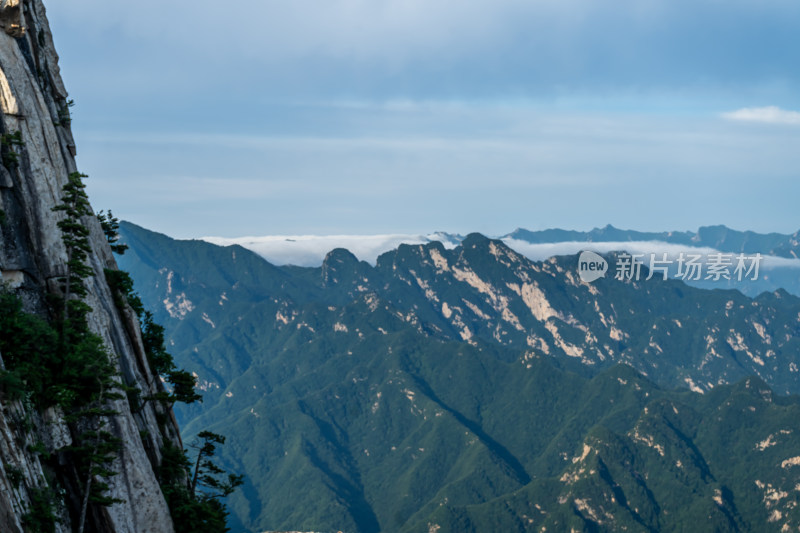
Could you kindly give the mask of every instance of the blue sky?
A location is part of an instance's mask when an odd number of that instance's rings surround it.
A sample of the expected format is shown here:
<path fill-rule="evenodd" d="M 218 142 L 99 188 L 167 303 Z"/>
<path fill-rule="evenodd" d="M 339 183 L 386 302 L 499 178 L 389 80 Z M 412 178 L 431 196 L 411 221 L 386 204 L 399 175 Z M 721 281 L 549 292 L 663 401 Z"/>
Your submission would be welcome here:
<path fill-rule="evenodd" d="M 96 209 L 112 209 L 117 216 L 177 237 L 452 231 L 503 234 L 517 227 L 586 229 L 607 224 L 645 230 L 685 230 L 720 222 L 739 229 L 790 232 L 800 229 L 795 199 L 800 198 L 800 37 L 800 4 L 794 0 L 315 0 L 167 1 L 150 10 L 135 2 L 74 0 L 48 3 L 48 13 L 61 59 L 62 74 L 75 102 L 73 123 L 81 170 L 89 175 L 89 193 Z"/>

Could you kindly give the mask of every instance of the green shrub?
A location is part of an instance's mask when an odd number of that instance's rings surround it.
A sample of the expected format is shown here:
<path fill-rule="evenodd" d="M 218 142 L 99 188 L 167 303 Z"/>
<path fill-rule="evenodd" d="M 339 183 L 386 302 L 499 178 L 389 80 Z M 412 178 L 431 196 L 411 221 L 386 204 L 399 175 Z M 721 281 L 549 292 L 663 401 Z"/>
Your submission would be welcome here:
<path fill-rule="evenodd" d="M 18 467 L 5 462 L 4 468 L 7 478 L 11 484 L 15 489 L 19 489 L 24 478 L 23 471 Z"/>
<path fill-rule="evenodd" d="M 56 530 L 56 525 L 58 518 L 54 511 L 56 496 L 50 487 L 32 489 L 30 495 L 31 505 L 27 512 L 22 517 L 22 521 L 26 532 L 31 533 L 54 533 Z"/>
<path fill-rule="evenodd" d="M 241 476 L 230 474 L 224 488 L 217 488 L 211 492 L 196 492 L 187 480 L 191 472 L 192 463 L 188 458 L 185 450 L 168 443 L 162 449 L 162 462 L 158 474 L 159 480 L 173 519 L 176 533 L 193 533 L 201 531 L 205 533 L 224 533 L 231 530 L 225 525 L 228 514 L 226 506 L 219 499 L 226 496 L 241 484 Z M 198 453 L 195 470 L 198 479 L 212 475 L 203 465 L 213 454 L 213 449 L 202 452 L 202 446 Z M 209 432 L 202 433 L 213 435 Z M 225 437 L 221 437 L 223 443 Z M 234 482 L 230 483 L 231 478 Z"/>
<path fill-rule="evenodd" d="M 127 245 L 119 243 L 119 219 L 113 216 L 112 212 L 110 210 L 107 214 L 101 211 L 96 215 L 106 236 L 108 242 L 113 252 L 119 255 L 123 255 L 128 248 Z"/>
<path fill-rule="evenodd" d="M 19 154 L 14 149 L 14 147 L 24 145 L 20 131 L 16 131 L 16 132 L 0 135 L 0 155 L 2 158 L 2 163 L 7 169 L 16 168 L 19 163 Z"/>
<path fill-rule="evenodd" d="M 112 291 L 114 302 L 118 309 L 122 310 L 127 303 L 140 318 L 144 312 L 144 307 L 142 302 L 138 295 L 133 291 L 133 280 L 127 272 L 121 270 L 105 269 L 104 271 L 107 282 Z"/>

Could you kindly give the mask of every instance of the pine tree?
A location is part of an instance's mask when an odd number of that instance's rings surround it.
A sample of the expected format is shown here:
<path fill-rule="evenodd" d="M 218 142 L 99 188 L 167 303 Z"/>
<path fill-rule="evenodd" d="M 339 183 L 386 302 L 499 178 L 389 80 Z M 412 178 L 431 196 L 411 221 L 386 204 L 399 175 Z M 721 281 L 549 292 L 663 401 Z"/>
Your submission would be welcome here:
<path fill-rule="evenodd" d="M 119 255 L 123 255 L 128 248 L 127 244 L 119 244 L 119 219 L 113 216 L 113 215 L 110 209 L 106 215 L 102 210 L 96 215 L 106 236 L 108 242 L 113 252 Z"/>
<path fill-rule="evenodd" d="M 62 235 L 62 239 L 67 251 L 67 273 L 62 279 L 64 294 L 63 300 L 62 325 L 65 331 L 72 315 L 74 325 L 84 322 L 89 311 L 88 306 L 80 300 L 74 300 L 73 296 L 84 298 L 88 293 L 83 280 L 92 275 L 92 269 L 86 262 L 91 251 L 89 240 L 89 230 L 81 221 L 82 217 L 92 214 L 83 180 L 87 175 L 77 172 L 73 172 L 68 177 L 68 183 L 63 187 L 62 203 L 51 209 L 64 214 L 64 218 L 57 223 Z"/>
<path fill-rule="evenodd" d="M 107 425 L 106 418 L 119 413 L 108 407 L 110 401 L 121 398 L 115 369 L 101 338 L 89 330 L 87 318 L 91 308 L 83 299 L 89 294 L 84 281 L 95 273 L 88 263 L 91 247 L 89 239 L 90 232 L 84 223 L 84 218 L 92 214 L 83 179 L 87 175 L 73 171 L 62 190 L 62 202 L 52 209 L 65 215 L 57 224 L 62 234 L 62 241 L 67 251 L 66 274 L 62 279 L 63 299 L 60 318 L 61 326 L 60 344 L 63 360 L 58 403 L 67 410 L 67 418 L 76 428 L 83 428 L 70 450 L 76 458 L 76 465 L 86 476 L 78 532 L 84 531 L 89 504 L 112 505 L 120 501 L 104 495 L 110 486 L 105 480 L 116 474 L 110 467 L 121 445 L 120 441 L 104 429 Z M 100 220 L 104 230 L 114 230 L 115 219 L 111 216 Z"/>

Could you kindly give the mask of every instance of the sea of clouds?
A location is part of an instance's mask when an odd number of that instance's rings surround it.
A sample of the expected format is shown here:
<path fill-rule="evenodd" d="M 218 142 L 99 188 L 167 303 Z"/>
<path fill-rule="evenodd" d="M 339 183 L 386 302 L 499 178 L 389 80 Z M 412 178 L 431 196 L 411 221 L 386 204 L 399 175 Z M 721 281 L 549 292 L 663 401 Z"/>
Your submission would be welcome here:
<path fill-rule="evenodd" d="M 241 237 L 237 238 L 203 237 L 205 241 L 222 246 L 237 244 L 254 252 L 273 264 L 312 267 L 320 266 L 328 253 L 335 248 L 346 248 L 359 259 L 374 265 L 379 255 L 397 248 L 402 244 L 418 245 L 440 240 L 448 249 L 457 246 L 459 238 L 450 234 L 434 233 L 430 234 L 341 235 L 320 236 L 316 235 L 285 235 Z M 707 247 L 694 247 L 660 241 L 589 242 L 577 241 L 550 243 L 533 243 L 511 238 L 502 238 L 503 242 L 517 252 L 534 261 L 542 261 L 554 256 L 577 254 L 587 249 L 602 254 L 616 251 L 623 251 L 633 254 L 642 254 L 645 264 L 653 253 L 659 260 L 666 252 L 668 260 L 676 261 L 681 253 L 701 255 L 705 258 L 720 251 Z M 764 255 L 759 267 L 765 269 L 788 268 L 800 268 L 800 259 L 795 259 Z"/>

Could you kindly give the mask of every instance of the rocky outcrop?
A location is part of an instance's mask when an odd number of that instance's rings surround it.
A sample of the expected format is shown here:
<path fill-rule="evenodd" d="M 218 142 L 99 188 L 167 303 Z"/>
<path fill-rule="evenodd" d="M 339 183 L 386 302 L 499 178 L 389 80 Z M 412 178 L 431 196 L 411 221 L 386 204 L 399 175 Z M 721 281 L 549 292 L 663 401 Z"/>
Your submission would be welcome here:
<path fill-rule="evenodd" d="M 0 26 L 5 32 L 14 37 L 20 37 L 24 35 L 25 27 L 23 20 L 23 2 L 20 0 L 0 0 Z"/>
<path fill-rule="evenodd" d="M 57 56 L 41 0 L 0 0 L 0 93 L 0 133 L 4 139 L 0 169 L 0 280 L 21 297 L 28 312 L 47 316 L 47 295 L 57 288 L 56 280 L 66 272 L 66 253 L 57 224 L 61 214 L 51 211 L 60 201 L 61 191 L 70 173 L 78 170 L 74 158 L 76 151 L 71 132 L 67 94 L 60 76 Z M 125 398 L 110 406 L 118 413 L 107 420 L 111 432 L 123 442 L 114 470 L 119 473 L 110 480 L 109 496 L 123 501 L 107 507 L 93 506 L 86 531 L 121 532 L 173 532 L 172 520 L 155 474 L 165 439 L 180 446 L 179 433 L 172 412 L 151 401 L 134 413 Z M 59 450 L 72 442 L 70 429 L 55 409 L 39 414 L 19 403 L 1 401 L 0 409 L 0 498 L 0 532 L 23 532 L 22 517 L 30 510 L 34 493 L 46 484 L 51 468 L 43 463 L 42 456 L 58 457 Z M 117 266 L 99 222 L 93 217 L 85 217 L 84 223 L 90 230 L 91 253 L 88 260 L 95 274 L 86 281 L 89 292 L 86 302 L 93 308 L 88 320 L 91 330 L 100 335 L 116 361 L 122 382 L 139 388 L 144 396 L 164 390 L 159 378 L 152 373 L 145 357 L 137 318 L 130 309 L 118 310 L 103 271 Z M 72 531 L 80 505 L 80 494 L 70 493 L 70 483 L 66 482 L 65 493 L 53 503 L 60 531 Z M 28 429 L 23 432 L 19 421 L 26 417 Z"/>

